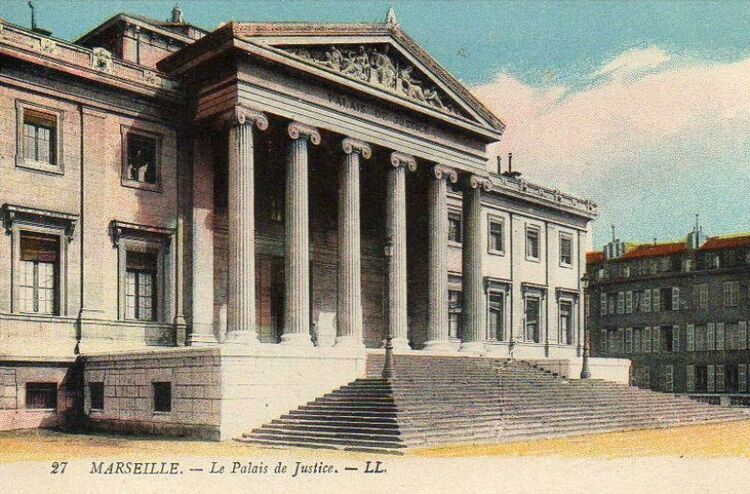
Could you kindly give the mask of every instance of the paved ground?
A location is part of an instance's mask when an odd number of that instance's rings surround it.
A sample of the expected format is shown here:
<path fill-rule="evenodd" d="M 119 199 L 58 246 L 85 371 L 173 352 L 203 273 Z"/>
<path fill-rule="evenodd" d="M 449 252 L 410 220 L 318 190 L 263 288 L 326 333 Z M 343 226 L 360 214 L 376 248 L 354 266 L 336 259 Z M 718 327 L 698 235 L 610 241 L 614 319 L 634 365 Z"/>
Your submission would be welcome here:
<path fill-rule="evenodd" d="M 454 446 L 416 450 L 407 455 L 413 457 L 433 457 L 438 458 L 480 456 L 509 457 L 530 456 L 554 456 L 584 458 L 615 458 L 657 456 L 682 457 L 750 457 L 750 421 L 725 424 L 697 426 L 657 430 L 647 430 L 579 436 L 567 438 L 489 445 Z M 71 434 L 51 431 L 32 430 L 0 433 L 0 463 L 21 461 L 116 457 L 121 458 L 136 456 L 145 459 L 155 459 L 166 454 L 172 456 L 221 457 L 284 457 L 292 454 L 296 457 L 320 457 L 320 451 L 303 449 L 291 451 L 258 448 L 230 441 L 222 443 L 180 440 L 168 440 L 128 436 Z M 352 453 L 332 451 L 325 456 L 340 457 L 364 456 Z"/>

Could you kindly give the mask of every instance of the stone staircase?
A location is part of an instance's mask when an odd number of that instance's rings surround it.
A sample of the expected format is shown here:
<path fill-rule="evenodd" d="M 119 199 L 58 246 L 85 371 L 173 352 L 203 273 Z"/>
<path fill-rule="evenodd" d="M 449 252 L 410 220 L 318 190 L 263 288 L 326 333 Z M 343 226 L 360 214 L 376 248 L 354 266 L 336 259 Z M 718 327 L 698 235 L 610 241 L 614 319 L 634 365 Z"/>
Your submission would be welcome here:
<path fill-rule="evenodd" d="M 395 355 L 396 377 L 387 381 L 379 377 L 383 363 L 383 355 L 368 355 L 367 378 L 358 379 L 242 436 L 239 441 L 275 447 L 314 447 L 398 454 L 409 448 L 451 443 L 491 443 L 635 429 L 656 428 L 750 419 L 750 415 L 740 410 L 716 407 L 681 397 L 599 380 L 568 380 L 520 361 L 479 357 L 439 357 L 423 355 Z"/>

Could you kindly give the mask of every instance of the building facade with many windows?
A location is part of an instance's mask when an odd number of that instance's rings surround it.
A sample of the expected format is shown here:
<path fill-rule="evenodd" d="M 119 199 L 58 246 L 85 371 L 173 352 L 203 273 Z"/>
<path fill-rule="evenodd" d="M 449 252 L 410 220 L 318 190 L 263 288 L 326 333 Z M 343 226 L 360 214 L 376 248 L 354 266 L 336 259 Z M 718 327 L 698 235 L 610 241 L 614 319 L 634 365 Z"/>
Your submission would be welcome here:
<path fill-rule="evenodd" d="M 588 285 L 586 311 L 592 352 L 594 356 L 627 358 L 632 360 L 632 381 L 638 386 L 666 392 L 698 394 L 746 394 L 748 390 L 748 367 L 750 360 L 748 341 L 748 322 L 750 318 L 750 234 L 734 235 L 705 238 L 697 225 L 684 242 L 633 245 L 614 241 L 601 252 L 587 254 Z M 705 398 L 714 401 L 719 397 Z"/>
<path fill-rule="evenodd" d="M 580 354 L 583 317 L 581 282 L 590 222 L 597 214 L 593 203 L 489 169 L 486 146 L 498 141 L 505 126 L 390 20 L 380 24 L 229 24 L 209 33 L 184 22 L 178 10 L 170 22 L 118 14 L 73 43 L 3 22 L 0 26 L 0 126 L 0 213 L 6 231 L 0 242 L 0 428 L 31 426 L 57 421 L 63 411 L 77 414 L 93 425 L 112 428 L 145 427 L 196 431 L 215 437 L 273 416 L 361 375 L 367 351 L 379 351 L 388 332 L 398 352 L 424 351 L 574 359 Z"/>

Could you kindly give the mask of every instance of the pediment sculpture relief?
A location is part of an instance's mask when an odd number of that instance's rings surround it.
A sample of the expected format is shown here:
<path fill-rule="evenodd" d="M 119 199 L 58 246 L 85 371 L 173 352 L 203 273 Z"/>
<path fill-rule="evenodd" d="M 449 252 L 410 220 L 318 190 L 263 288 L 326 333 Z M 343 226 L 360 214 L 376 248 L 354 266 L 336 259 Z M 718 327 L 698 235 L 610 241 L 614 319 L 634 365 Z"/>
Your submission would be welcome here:
<path fill-rule="evenodd" d="M 390 45 L 377 45 L 341 46 L 334 45 L 323 47 L 289 47 L 284 49 L 296 56 L 333 70 L 353 79 L 360 80 L 433 107 L 444 112 L 460 114 L 449 102 L 448 97 L 434 86 L 419 76 L 415 67 L 390 52 Z"/>

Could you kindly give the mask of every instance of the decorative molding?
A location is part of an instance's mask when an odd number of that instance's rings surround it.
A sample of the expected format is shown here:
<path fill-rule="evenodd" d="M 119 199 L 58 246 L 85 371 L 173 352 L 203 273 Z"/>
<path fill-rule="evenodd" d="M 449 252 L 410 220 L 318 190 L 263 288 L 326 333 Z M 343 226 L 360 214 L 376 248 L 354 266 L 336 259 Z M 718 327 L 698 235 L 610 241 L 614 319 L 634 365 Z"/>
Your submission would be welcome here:
<path fill-rule="evenodd" d="M 6 233 L 11 234 L 14 224 L 18 221 L 31 224 L 38 224 L 56 227 L 64 229 L 64 233 L 68 241 L 72 241 L 79 216 L 74 214 L 64 213 L 22 206 L 14 205 L 6 203 L 0 209 Z"/>
<path fill-rule="evenodd" d="M 288 134 L 292 139 L 307 138 L 315 145 L 321 144 L 321 136 L 317 128 L 295 121 L 289 124 L 288 129 Z"/>
<path fill-rule="evenodd" d="M 227 124 L 231 126 L 238 126 L 255 124 L 259 130 L 267 130 L 269 125 L 269 118 L 263 113 L 258 111 L 244 106 L 238 105 L 229 111 L 224 117 Z"/>
<path fill-rule="evenodd" d="M 512 280 L 508 279 L 489 277 L 491 276 L 485 276 L 483 282 L 484 280 L 484 285 L 485 291 L 493 290 L 499 290 L 507 292 L 510 292 L 512 285 Z"/>
<path fill-rule="evenodd" d="M 471 174 L 468 180 L 468 186 L 474 189 L 481 188 L 488 192 L 492 191 L 492 185 L 491 181 L 487 178 Z"/>
<path fill-rule="evenodd" d="M 436 179 L 440 180 L 444 178 L 448 180 L 452 183 L 456 183 L 458 179 L 458 175 L 456 170 L 452 168 L 442 165 L 433 165 L 432 169 L 433 175 Z"/>
<path fill-rule="evenodd" d="M 561 287 L 555 288 L 556 298 L 559 302 L 559 299 L 565 296 L 571 297 L 577 300 L 580 295 L 580 291 L 574 289 L 570 289 Z"/>
<path fill-rule="evenodd" d="M 148 238 L 159 241 L 165 245 L 169 243 L 175 231 L 171 228 L 160 227 L 136 224 L 117 220 L 110 221 L 110 229 L 114 247 L 118 246 L 120 241 L 123 237 L 136 238 Z"/>
<path fill-rule="evenodd" d="M 521 287 L 523 292 L 534 291 L 540 292 L 545 295 L 549 287 L 547 285 L 534 283 L 530 282 L 522 282 Z"/>
<path fill-rule="evenodd" d="M 92 49 L 92 68 L 110 74 L 112 70 L 113 61 L 111 52 L 110 52 L 104 48 L 98 47 Z"/>
<path fill-rule="evenodd" d="M 57 43 L 53 40 L 49 38 L 43 37 L 39 39 L 39 50 L 44 53 L 49 53 L 51 54 L 56 52 L 57 48 Z"/>
<path fill-rule="evenodd" d="M 397 151 L 391 152 L 391 165 L 394 167 L 405 166 L 409 171 L 414 172 L 417 168 L 417 164 L 416 160 L 413 156 L 403 153 Z"/>
<path fill-rule="evenodd" d="M 348 154 L 355 152 L 359 153 L 363 158 L 368 159 L 372 156 L 372 150 L 370 145 L 363 141 L 356 139 L 346 137 L 342 142 L 342 147 L 345 153 Z"/>
<path fill-rule="evenodd" d="M 376 44 L 344 45 L 329 45 L 281 46 L 277 48 L 300 59 L 310 62 L 351 79 L 357 80 L 449 114 L 464 116 L 450 101 L 451 97 L 433 84 L 426 82 L 430 78 L 421 72 L 417 76 L 417 68 L 394 50 L 391 51 L 392 45 L 388 43 Z M 389 26 L 396 27 L 395 22 Z"/>

